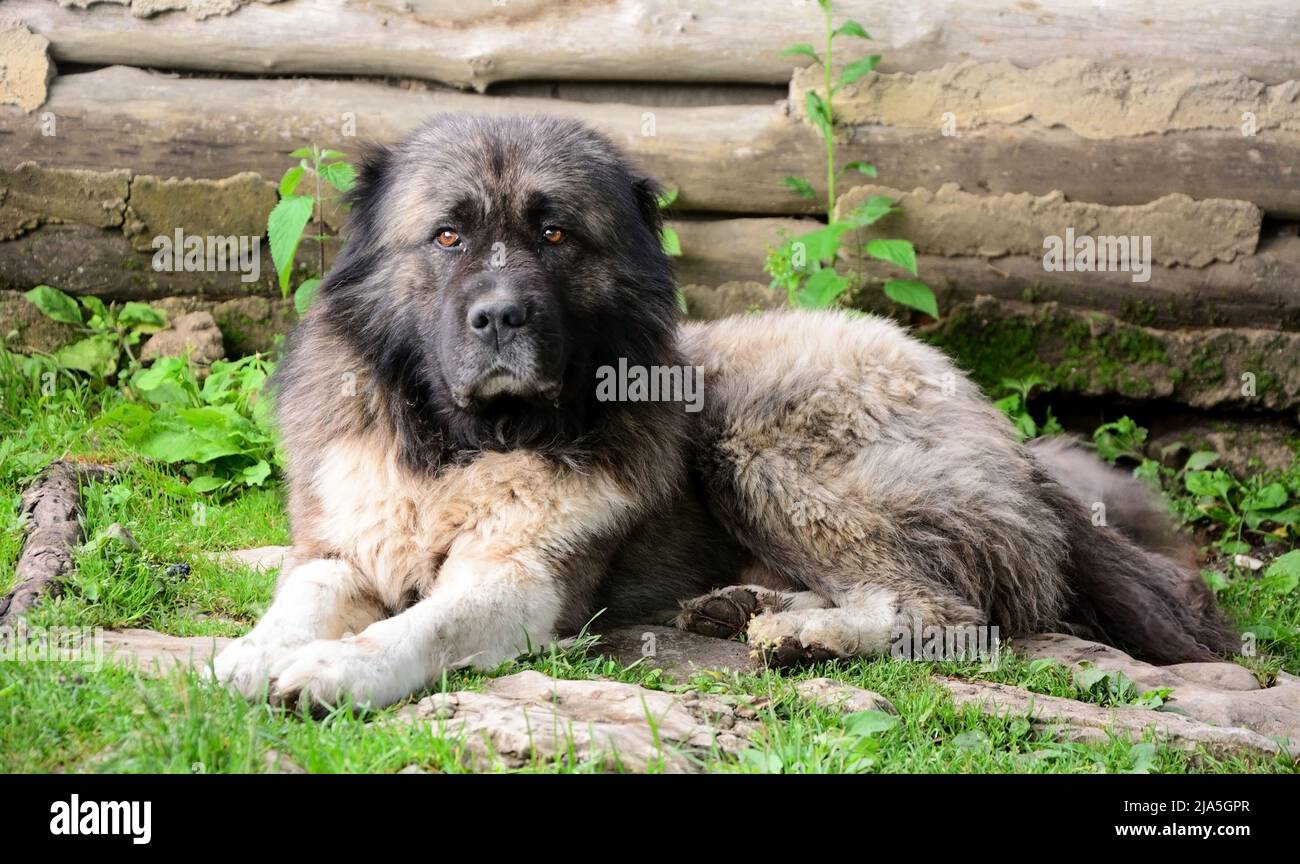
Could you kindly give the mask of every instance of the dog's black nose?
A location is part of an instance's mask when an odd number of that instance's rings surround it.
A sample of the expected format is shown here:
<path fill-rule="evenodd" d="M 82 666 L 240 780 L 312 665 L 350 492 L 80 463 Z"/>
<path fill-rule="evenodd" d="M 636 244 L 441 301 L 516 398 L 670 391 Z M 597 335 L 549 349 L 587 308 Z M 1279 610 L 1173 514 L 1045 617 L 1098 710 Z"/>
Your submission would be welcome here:
<path fill-rule="evenodd" d="M 498 347 L 504 346 L 526 322 L 527 312 L 524 306 L 517 301 L 494 299 L 475 303 L 470 309 L 468 315 L 468 323 L 477 336 L 485 342 Z"/>

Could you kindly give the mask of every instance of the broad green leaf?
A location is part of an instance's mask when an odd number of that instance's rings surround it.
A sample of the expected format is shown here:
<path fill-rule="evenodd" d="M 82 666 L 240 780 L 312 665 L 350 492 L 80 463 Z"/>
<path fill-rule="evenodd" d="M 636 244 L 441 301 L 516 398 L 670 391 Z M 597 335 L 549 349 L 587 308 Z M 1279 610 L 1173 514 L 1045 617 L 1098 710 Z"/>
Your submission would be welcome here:
<path fill-rule="evenodd" d="M 179 357 L 160 357 L 146 370 L 141 371 L 132 380 L 132 385 L 146 400 L 155 405 L 191 406 L 197 403 L 197 385 L 187 361 Z"/>
<path fill-rule="evenodd" d="M 252 466 L 244 468 L 241 473 L 240 478 L 246 485 L 253 486 L 260 486 L 271 475 L 271 466 L 264 460 L 260 460 Z"/>
<path fill-rule="evenodd" d="M 656 204 L 659 209 L 664 209 L 672 205 L 676 200 L 679 194 L 679 188 L 669 188 L 660 193 L 656 199 Z"/>
<path fill-rule="evenodd" d="M 1271 593 L 1279 595 L 1292 594 L 1300 584 L 1300 548 L 1288 552 L 1274 560 L 1265 570 L 1262 581 L 1265 589 Z"/>
<path fill-rule="evenodd" d="M 890 279 L 883 286 L 883 292 L 891 301 L 924 313 L 935 319 L 939 318 L 936 299 L 931 289 L 922 282 L 911 280 Z"/>
<path fill-rule="evenodd" d="M 1218 454 L 1213 451 L 1200 451 L 1193 454 L 1189 457 L 1185 466 L 1185 470 L 1192 471 L 1200 471 L 1208 467 L 1218 460 Z"/>
<path fill-rule="evenodd" d="M 114 335 L 98 334 L 60 348 L 55 354 L 55 360 L 61 367 L 85 372 L 98 377 L 105 377 L 116 371 L 119 349 L 117 339 Z"/>
<path fill-rule="evenodd" d="M 898 725 L 898 718 L 882 711 L 874 710 L 849 713 L 843 719 L 843 724 L 846 731 L 855 736 L 866 737 L 889 731 Z"/>
<path fill-rule="evenodd" d="M 862 174 L 873 178 L 877 177 L 877 171 L 874 165 L 859 161 L 854 161 L 845 165 L 840 169 L 841 173 L 849 171 L 856 171 Z"/>
<path fill-rule="evenodd" d="M 296 165 L 286 170 L 280 182 L 278 191 L 281 198 L 295 194 L 298 186 L 305 173 L 305 168 L 300 165 Z"/>
<path fill-rule="evenodd" d="M 1288 493 L 1286 488 L 1280 481 L 1269 484 L 1247 496 L 1242 502 L 1242 509 L 1249 511 L 1271 510 L 1282 507 L 1287 503 Z"/>
<path fill-rule="evenodd" d="M 70 296 L 48 285 L 39 285 L 24 293 L 24 297 L 31 302 L 47 317 L 59 322 L 76 326 L 81 326 L 83 322 L 81 312 L 76 301 Z"/>
<path fill-rule="evenodd" d="M 1214 471 L 1198 471 L 1188 472 L 1184 477 L 1184 484 L 1187 490 L 1193 494 L 1198 496 L 1222 499 L 1226 499 L 1232 488 L 1236 485 L 1236 481 L 1221 468 Z"/>
<path fill-rule="evenodd" d="M 293 195 L 281 198 L 268 216 L 267 230 L 272 258 L 277 272 L 282 293 L 287 294 L 290 274 L 296 252 L 304 230 L 311 218 L 314 204 L 313 197 Z"/>
<path fill-rule="evenodd" d="M 211 475 L 197 477 L 189 483 L 189 488 L 193 491 L 201 493 L 208 493 L 223 488 L 227 485 L 228 481 Z"/>
<path fill-rule="evenodd" d="M 847 35 L 869 40 L 872 38 L 859 22 L 852 20 L 847 20 L 833 31 L 833 36 Z"/>
<path fill-rule="evenodd" d="M 816 193 L 812 185 L 805 179 L 793 176 L 787 176 L 782 180 L 782 184 L 795 192 L 804 198 L 810 200 L 816 200 Z"/>
<path fill-rule="evenodd" d="M 676 297 L 679 310 L 685 315 L 689 314 L 688 302 L 686 296 L 680 287 L 676 289 Z"/>
<path fill-rule="evenodd" d="M 344 193 L 350 191 L 356 181 L 356 172 L 348 162 L 332 162 L 322 166 L 320 170 L 321 177 L 338 191 Z"/>
<path fill-rule="evenodd" d="M 676 257 L 682 254 L 680 239 L 677 233 L 674 229 L 665 226 L 661 231 L 661 245 L 665 254 Z"/>
<path fill-rule="evenodd" d="M 1220 571 L 1211 569 L 1206 569 L 1201 571 L 1202 578 L 1206 585 L 1216 594 L 1228 587 L 1229 582 L 1225 574 Z"/>
<path fill-rule="evenodd" d="M 332 149 L 327 149 L 321 152 L 320 157 L 323 160 L 346 160 L 346 154 L 340 151 Z"/>
<path fill-rule="evenodd" d="M 1295 525 L 1300 524 L 1300 508 L 1294 507 L 1289 507 L 1284 509 L 1278 510 L 1264 514 L 1267 520 L 1282 525 Z"/>
<path fill-rule="evenodd" d="M 894 264 L 899 267 L 906 270 L 914 276 L 918 274 L 914 248 L 910 241 L 877 238 L 869 241 L 865 246 L 865 252 L 870 256 L 879 260 Z"/>
<path fill-rule="evenodd" d="M 112 329 L 112 316 L 103 301 L 91 294 L 80 298 L 81 305 L 91 313 L 91 317 L 85 324 L 91 329 Z"/>
<path fill-rule="evenodd" d="M 294 294 L 294 303 L 296 311 L 300 317 L 306 313 L 314 300 L 317 288 L 322 280 L 318 278 L 310 278 L 302 282 Z"/>
<path fill-rule="evenodd" d="M 820 262 L 833 260 L 838 252 L 841 236 L 847 231 L 855 227 L 853 223 L 845 221 L 837 221 L 815 230 L 793 238 L 788 242 L 792 249 L 798 244 L 802 244 L 803 258 L 808 267 Z"/>
<path fill-rule="evenodd" d="M 856 227 L 866 227 L 873 224 L 894 211 L 895 202 L 890 197 L 875 195 L 856 207 L 849 213 L 847 221 L 851 222 Z"/>
<path fill-rule="evenodd" d="M 163 310 L 157 309 L 145 303 L 132 301 L 125 304 L 118 314 L 117 318 L 119 325 L 125 328 L 135 328 L 145 332 L 155 332 L 164 328 L 167 324 L 166 314 Z"/>
<path fill-rule="evenodd" d="M 312 148 L 308 147 L 303 147 L 293 151 L 288 155 L 292 158 L 305 159 L 314 158 L 314 154 Z"/>
<path fill-rule="evenodd" d="M 1098 684 L 1106 680 L 1110 673 L 1085 661 L 1074 673 L 1074 684 L 1084 691 L 1090 691 Z"/>
<path fill-rule="evenodd" d="M 819 58 L 813 46 L 809 43 L 798 43 L 785 49 L 781 52 L 781 56 L 805 56 L 816 62 L 820 62 Z"/>
<path fill-rule="evenodd" d="M 881 55 L 872 55 L 853 62 L 844 68 L 839 80 L 835 86 L 838 89 L 852 84 L 864 77 L 874 69 L 881 59 Z"/>
<path fill-rule="evenodd" d="M 796 303 L 799 308 L 810 309 L 825 309 L 831 307 L 835 302 L 848 288 L 848 280 L 837 273 L 831 268 L 827 267 L 813 273 L 796 295 Z"/>

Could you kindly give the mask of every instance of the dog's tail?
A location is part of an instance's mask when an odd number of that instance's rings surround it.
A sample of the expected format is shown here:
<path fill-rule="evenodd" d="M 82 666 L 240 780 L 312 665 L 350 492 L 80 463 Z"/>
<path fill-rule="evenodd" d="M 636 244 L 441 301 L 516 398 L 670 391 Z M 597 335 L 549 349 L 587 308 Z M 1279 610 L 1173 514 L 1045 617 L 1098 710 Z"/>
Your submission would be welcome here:
<path fill-rule="evenodd" d="M 1239 649 L 1239 638 L 1215 605 L 1213 595 L 1195 570 L 1191 544 L 1176 533 L 1163 509 L 1141 482 L 1105 465 L 1085 450 L 1067 441 L 1042 441 L 1030 446 L 1049 476 L 1043 487 L 1053 509 L 1060 513 L 1067 530 L 1069 551 L 1068 575 L 1075 596 L 1069 619 L 1089 630 L 1093 636 L 1160 664 L 1221 659 Z"/>

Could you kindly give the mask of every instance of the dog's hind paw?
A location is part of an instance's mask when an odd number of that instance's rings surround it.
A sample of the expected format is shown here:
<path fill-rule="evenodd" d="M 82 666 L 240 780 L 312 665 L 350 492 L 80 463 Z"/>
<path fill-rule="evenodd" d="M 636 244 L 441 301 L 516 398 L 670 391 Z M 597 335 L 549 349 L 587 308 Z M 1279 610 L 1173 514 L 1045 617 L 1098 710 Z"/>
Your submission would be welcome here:
<path fill-rule="evenodd" d="M 755 585 L 731 585 L 683 602 L 676 619 L 677 627 L 686 631 L 718 638 L 734 638 L 744 632 L 754 616 L 760 613 L 774 613 L 794 609 L 820 608 L 830 604 L 811 592 L 791 592 L 774 590 Z"/>
<path fill-rule="evenodd" d="M 747 636 L 752 655 L 771 668 L 788 668 L 854 656 L 848 635 L 833 633 L 836 616 L 818 613 L 840 610 L 796 610 L 792 611 L 760 614 L 749 622 Z"/>
<path fill-rule="evenodd" d="M 712 637 L 728 639 L 740 635 L 760 608 L 758 589 L 743 585 L 732 585 L 683 602 L 675 622 L 677 627 L 686 631 Z"/>

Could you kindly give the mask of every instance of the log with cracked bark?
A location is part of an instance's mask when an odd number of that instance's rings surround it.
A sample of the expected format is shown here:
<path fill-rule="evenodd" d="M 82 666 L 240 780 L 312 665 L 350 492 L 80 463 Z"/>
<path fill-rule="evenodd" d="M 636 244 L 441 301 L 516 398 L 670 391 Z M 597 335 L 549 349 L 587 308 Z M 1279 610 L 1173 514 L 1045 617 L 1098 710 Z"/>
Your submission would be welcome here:
<path fill-rule="evenodd" d="M 610 135 L 639 165 L 681 193 L 673 206 L 679 211 L 791 215 L 819 214 L 822 203 L 805 200 L 781 185 L 787 175 L 805 176 L 817 183 L 825 153 L 814 128 L 787 114 L 786 104 L 661 107 L 486 96 L 355 81 L 179 78 L 123 67 L 56 77 L 44 108 L 55 119 L 54 135 L 16 108 L 0 108 L 0 135 L 14 163 L 29 160 L 53 169 L 113 166 L 144 176 L 223 179 L 248 170 L 274 181 L 292 162 L 286 153 L 309 140 L 353 153 L 361 140 L 393 141 L 435 113 L 450 110 L 490 113 L 550 113 L 583 119 Z M 1300 164 L 1300 135 L 1269 129 L 1251 137 L 1229 129 L 1187 129 L 1128 137 L 1092 138 L 1030 119 L 1008 125 L 990 125 L 947 137 L 939 129 L 863 126 L 842 129 L 839 159 L 871 161 L 892 188 L 937 188 L 950 182 L 973 194 L 1062 192 L 1069 200 L 1111 205 L 1144 204 L 1172 193 L 1253 202 L 1268 215 L 1300 217 L 1300 184 L 1279 181 Z"/>
<path fill-rule="evenodd" d="M 778 83 L 788 79 L 791 67 L 808 61 L 780 54 L 791 43 L 821 41 L 821 17 L 815 4 L 773 0 L 755 11 L 762 26 L 743 26 L 733 0 L 662 3 L 658 0 L 589 0 L 562 4 L 537 0 L 467 4 L 459 0 L 106 0 L 6 0 L 7 10 L 50 39 L 56 60 L 84 64 L 128 63 L 145 66 L 263 74 L 329 74 L 415 77 L 482 89 L 495 81 L 535 79 L 678 80 Z M 1300 23 L 1291 0 L 1259 0 L 1231 7 L 1216 0 L 1188 0 L 1156 9 L 1146 0 L 1042 0 L 1012 4 L 997 0 L 924 0 L 891 6 L 863 0 L 837 0 L 836 20 L 857 19 L 876 39 L 865 47 L 883 54 L 882 70 L 914 71 L 935 68 L 958 58 L 1032 66 L 1069 54 L 1106 63 L 1186 68 L 1189 58 L 1205 58 L 1214 66 L 1239 70 L 1268 83 L 1300 76 Z"/>
<path fill-rule="evenodd" d="M 73 567 L 72 550 L 84 537 L 82 521 L 84 517 L 80 494 L 82 485 L 105 477 L 111 470 L 106 466 L 60 460 L 52 463 L 43 470 L 23 494 L 19 513 L 27 518 L 26 536 L 15 571 L 16 586 L 0 600 L 0 624 L 12 620 L 25 613 L 42 596 L 57 593 L 59 580 Z"/>

